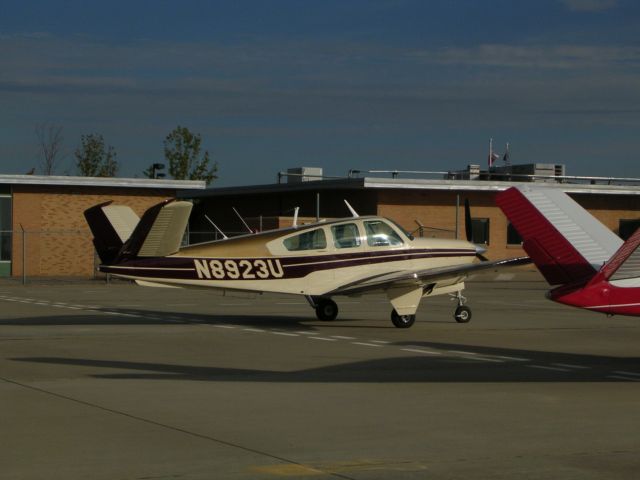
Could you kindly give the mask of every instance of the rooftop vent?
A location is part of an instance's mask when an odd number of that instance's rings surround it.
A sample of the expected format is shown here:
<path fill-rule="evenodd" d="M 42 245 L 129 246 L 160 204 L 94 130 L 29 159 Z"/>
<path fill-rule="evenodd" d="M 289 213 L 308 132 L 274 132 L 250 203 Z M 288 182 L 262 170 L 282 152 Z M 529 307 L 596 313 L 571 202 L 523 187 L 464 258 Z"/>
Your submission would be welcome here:
<path fill-rule="evenodd" d="M 287 183 L 295 183 L 306 182 L 311 181 L 322 180 L 323 173 L 323 169 L 318 167 L 298 167 L 296 168 L 291 168 L 287 169 Z"/>

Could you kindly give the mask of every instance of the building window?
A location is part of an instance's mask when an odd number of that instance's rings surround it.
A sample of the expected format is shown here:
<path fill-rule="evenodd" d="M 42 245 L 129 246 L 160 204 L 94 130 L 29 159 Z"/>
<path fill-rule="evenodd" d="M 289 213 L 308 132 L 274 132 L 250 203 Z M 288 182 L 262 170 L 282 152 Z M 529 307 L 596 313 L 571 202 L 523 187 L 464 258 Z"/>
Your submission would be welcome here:
<path fill-rule="evenodd" d="M 471 218 L 472 230 L 472 242 L 475 244 L 489 244 L 489 223 L 490 223 L 488 218 Z"/>
<path fill-rule="evenodd" d="M 327 245 L 324 231 L 321 229 L 316 229 L 311 231 L 302 233 L 298 235 L 288 238 L 283 241 L 285 248 L 290 251 L 314 250 L 319 249 L 325 249 Z"/>
<path fill-rule="evenodd" d="M 522 243 L 522 238 L 515 228 L 511 222 L 509 222 L 507 226 L 507 245 L 521 245 Z"/>
<path fill-rule="evenodd" d="M 331 227 L 335 248 L 352 248 L 360 246 L 360 236 L 356 224 L 351 223 L 349 224 L 336 225 Z"/>
<path fill-rule="evenodd" d="M 619 234 L 620 238 L 626 241 L 640 227 L 640 219 L 619 219 Z"/>
<path fill-rule="evenodd" d="M 12 241 L 11 220 L 11 197 L 2 195 L 0 197 L 0 261 L 11 261 L 11 245 Z"/>

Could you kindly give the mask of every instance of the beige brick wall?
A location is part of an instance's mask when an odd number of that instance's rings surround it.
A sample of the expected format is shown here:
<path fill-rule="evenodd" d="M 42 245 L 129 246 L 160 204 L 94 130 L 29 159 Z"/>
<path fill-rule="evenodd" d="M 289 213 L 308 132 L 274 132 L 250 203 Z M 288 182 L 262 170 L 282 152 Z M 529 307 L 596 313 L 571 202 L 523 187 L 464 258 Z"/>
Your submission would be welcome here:
<path fill-rule="evenodd" d="M 418 228 L 414 220 L 419 220 L 424 226 L 455 231 L 456 205 L 456 194 L 460 194 L 459 225 L 459 238 L 465 238 L 464 215 L 464 199 L 469 198 L 471 209 L 473 218 L 488 218 L 490 222 L 490 239 L 486 256 L 492 259 L 497 259 L 518 256 L 526 254 L 521 247 L 506 244 L 508 221 L 501 211 L 495 204 L 495 192 L 450 192 L 407 190 L 380 190 L 378 194 L 378 214 L 393 219 L 410 232 Z M 640 219 L 640 196 L 579 194 L 572 197 L 599 220 L 617 234 L 620 219 Z M 453 233 L 426 229 L 424 235 L 447 238 L 455 238 Z"/>
<path fill-rule="evenodd" d="M 175 191 L 165 190 L 113 188 L 16 186 L 13 190 L 13 243 L 12 276 L 23 276 L 23 230 L 27 232 L 24 238 L 26 274 L 30 277 L 53 276 L 91 277 L 94 273 L 94 251 L 91 234 L 83 215 L 84 210 L 96 204 L 112 200 L 116 203 L 129 205 L 139 216 L 151 206 L 166 198 L 174 197 Z"/>

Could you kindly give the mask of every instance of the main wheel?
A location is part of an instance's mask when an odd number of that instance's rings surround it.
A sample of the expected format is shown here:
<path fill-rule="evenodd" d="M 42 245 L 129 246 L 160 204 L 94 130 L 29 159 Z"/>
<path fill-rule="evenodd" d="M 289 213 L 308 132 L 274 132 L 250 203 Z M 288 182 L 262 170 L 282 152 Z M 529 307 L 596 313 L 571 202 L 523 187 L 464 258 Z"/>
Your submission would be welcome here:
<path fill-rule="evenodd" d="M 414 324 L 415 320 L 415 315 L 399 315 L 394 308 L 391 313 L 391 320 L 394 326 L 398 328 L 409 328 Z"/>
<path fill-rule="evenodd" d="M 461 323 L 467 323 L 471 320 L 472 316 L 471 310 L 469 307 L 465 306 L 458 306 L 455 311 L 454 316 L 456 322 Z"/>
<path fill-rule="evenodd" d="M 317 301 L 315 311 L 318 319 L 324 321 L 331 321 L 335 320 L 338 314 L 338 307 L 336 303 L 332 300 L 328 298 L 322 298 Z"/>

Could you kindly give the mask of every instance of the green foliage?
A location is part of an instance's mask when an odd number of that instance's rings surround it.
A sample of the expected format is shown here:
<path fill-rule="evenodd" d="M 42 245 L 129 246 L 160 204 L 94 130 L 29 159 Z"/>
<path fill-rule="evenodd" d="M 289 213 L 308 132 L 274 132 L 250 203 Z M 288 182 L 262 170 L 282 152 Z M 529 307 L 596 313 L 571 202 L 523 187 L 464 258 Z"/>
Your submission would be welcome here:
<path fill-rule="evenodd" d="M 164 149 L 165 157 L 169 165 L 169 173 L 173 178 L 183 180 L 187 179 L 192 180 L 204 180 L 208 185 L 217 177 L 216 173 L 218 168 L 216 161 L 210 166 L 210 158 L 207 150 L 201 155 L 201 146 L 202 140 L 200 134 L 192 134 L 187 127 L 178 126 L 164 139 Z"/>
<path fill-rule="evenodd" d="M 119 165 L 115 158 L 116 154 L 112 145 L 105 148 L 105 144 L 102 135 L 95 134 L 81 135 L 81 146 L 76 149 L 74 153 L 78 172 L 81 176 L 100 177 L 112 177 L 116 175 L 118 170 Z"/>
<path fill-rule="evenodd" d="M 147 169 L 143 170 L 142 175 L 147 178 L 153 179 L 155 171 L 152 163 Z"/>

